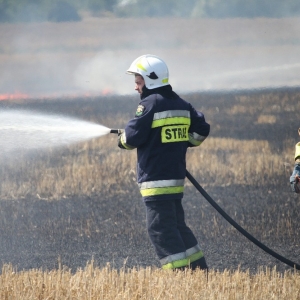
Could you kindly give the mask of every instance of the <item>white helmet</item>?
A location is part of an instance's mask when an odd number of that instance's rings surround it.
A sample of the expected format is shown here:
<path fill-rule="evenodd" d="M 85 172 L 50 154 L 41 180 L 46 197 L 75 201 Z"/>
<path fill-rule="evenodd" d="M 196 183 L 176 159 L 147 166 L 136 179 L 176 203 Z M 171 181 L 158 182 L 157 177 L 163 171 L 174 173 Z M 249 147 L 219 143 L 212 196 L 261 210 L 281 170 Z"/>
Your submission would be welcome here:
<path fill-rule="evenodd" d="M 146 88 L 152 89 L 170 84 L 169 83 L 169 73 L 168 68 L 166 64 L 163 60 L 158 57 L 154 55 L 147 54 L 139 57 L 133 61 L 126 73 L 129 74 L 137 74 L 141 75 L 144 79 Z"/>

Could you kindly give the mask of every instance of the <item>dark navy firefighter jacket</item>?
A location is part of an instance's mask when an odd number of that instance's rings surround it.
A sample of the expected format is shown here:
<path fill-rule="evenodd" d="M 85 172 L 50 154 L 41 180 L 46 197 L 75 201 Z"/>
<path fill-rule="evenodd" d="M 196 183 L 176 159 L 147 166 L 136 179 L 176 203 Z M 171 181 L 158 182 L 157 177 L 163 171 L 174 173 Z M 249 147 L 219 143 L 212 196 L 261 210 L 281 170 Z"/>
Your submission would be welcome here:
<path fill-rule="evenodd" d="M 137 148 L 137 175 L 138 183 L 142 196 L 145 201 L 161 200 L 166 199 L 180 199 L 183 197 L 184 185 L 184 181 L 186 174 L 186 152 L 188 147 L 199 146 L 209 134 L 210 129 L 210 125 L 206 122 L 203 114 L 195 110 L 191 104 L 180 98 L 177 94 L 173 92 L 171 85 L 165 86 L 150 90 L 144 87 L 144 90 L 134 118 L 128 122 L 123 133 L 119 136 L 119 147 L 129 150 Z"/>

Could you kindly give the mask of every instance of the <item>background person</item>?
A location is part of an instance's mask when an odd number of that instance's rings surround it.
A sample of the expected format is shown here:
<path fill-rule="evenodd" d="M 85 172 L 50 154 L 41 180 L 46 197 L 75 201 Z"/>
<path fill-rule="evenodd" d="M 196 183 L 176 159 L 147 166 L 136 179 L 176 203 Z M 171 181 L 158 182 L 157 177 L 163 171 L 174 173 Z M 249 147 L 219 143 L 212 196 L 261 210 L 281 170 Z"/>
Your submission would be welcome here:
<path fill-rule="evenodd" d="M 293 172 L 290 178 L 290 182 L 291 186 L 293 192 L 298 193 L 300 193 L 300 142 L 298 142 L 295 147 L 295 163 Z M 299 135 L 300 137 L 300 127 L 298 130 Z"/>
<path fill-rule="evenodd" d="M 148 234 L 159 258 L 163 269 L 180 269 L 189 267 L 193 270 L 197 268 L 207 269 L 207 265 L 202 251 L 193 233 L 186 224 L 182 204 L 185 177 L 186 173 L 186 152 L 188 147 L 199 146 L 209 134 L 210 126 L 205 120 L 204 115 L 193 108 L 191 104 L 183 100 L 174 92 L 169 84 L 169 72 L 167 66 L 163 60 L 156 56 L 147 54 L 137 57 L 126 72 L 135 76 L 135 89 L 140 95 L 141 100 L 137 108 L 134 118 L 128 122 L 123 133 L 119 136 L 118 146 L 123 149 L 131 150 L 137 148 L 137 171 L 138 183 L 146 208 Z"/>

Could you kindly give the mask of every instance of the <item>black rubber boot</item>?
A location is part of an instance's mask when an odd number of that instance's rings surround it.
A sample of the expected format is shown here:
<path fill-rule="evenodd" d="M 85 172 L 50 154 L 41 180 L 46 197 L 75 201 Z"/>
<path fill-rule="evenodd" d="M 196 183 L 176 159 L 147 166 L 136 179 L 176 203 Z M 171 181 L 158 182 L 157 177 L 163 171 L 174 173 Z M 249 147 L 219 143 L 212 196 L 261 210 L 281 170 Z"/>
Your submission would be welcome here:
<path fill-rule="evenodd" d="M 190 266 L 191 270 L 196 270 L 198 268 L 202 270 L 207 270 L 208 272 L 208 267 L 206 263 L 205 257 L 203 257 L 191 263 Z"/>

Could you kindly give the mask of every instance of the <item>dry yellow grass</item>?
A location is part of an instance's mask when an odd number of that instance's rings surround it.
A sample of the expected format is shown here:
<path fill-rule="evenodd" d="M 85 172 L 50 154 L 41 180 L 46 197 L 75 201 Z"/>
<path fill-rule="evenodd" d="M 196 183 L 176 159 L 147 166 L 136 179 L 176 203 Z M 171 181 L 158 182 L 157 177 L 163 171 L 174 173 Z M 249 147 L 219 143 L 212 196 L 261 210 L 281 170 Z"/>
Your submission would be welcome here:
<path fill-rule="evenodd" d="M 117 136 L 109 135 L 63 149 L 52 149 L 40 158 L 36 157 L 34 161 L 29 162 L 25 154 L 1 169 L 0 199 L 20 198 L 32 195 L 47 199 L 60 199 L 67 196 L 76 195 L 90 195 L 94 193 L 103 194 L 125 193 L 131 189 L 137 188 L 136 182 L 136 151 L 123 151 L 117 147 Z M 243 184 L 263 184 L 268 182 L 270 174 L 274 177 L 290 174 L 294 148 L 289 147 L 281 153 L 272 153 L 268 141 L 248 140 L 239 140 L 224 138 L 216 138 L 210 137 L 198 148 L 188 150 L 187 161 L 187 169 L 205 185 L 212 179 L 216 185 Z"/>
<path fill-rule="evenodd" d="M 242 272 L 238 270 L 233 272 L 227 271 L 221 272 L 213 270 L 207 274 L 200 270 L 193 272 L 189 271 L 181 272 L 168 271 L 148 268 L 144 269 L 123 269 L 119 271 L 111 269 L 109 265 L 101 269 L 95 267 L 90 262 L 84 270 L 80 269 L 73 273 L 67 268 L 49 271 L 35 270 L 16 272 L 11 265 L 5 265 L 0 276 L 0 299 L 20 299 L 24 300 L 47 299 L 78 299 L 82 300 L 89 299 L 152 299 L 183 299 L 245 299 L 249 300 L 266 299 L 282 299 L 295 300 L 300 298 L 300 276 L 297 272 L 291 271 L 280 274 L 274 269 L 261 269 L 257 274 L 252 275 L 248 272 Z"/>
<path fill-rule="evenodd" d="M 274 153 L 271 148 L 268 141 L 250 140 L 239 140 L 224 138 L 209 138 L 201 145 L 201 149 L 192 149 L 188 157 L 188 169 L 197 176 L 204 180 L 204 178 L 215 178 L 214 183 L 223 185 L 236 184 L 243 184 L 252 185 L 256 184 L 263 185 L 269 182 L 270 176 L 283 176 L 290 173 L 293 155 L 293 149 L 288 147 L 280 153 Z"/>
<path fill-rule="evenodd" d="M 258 117 L 257 124 L 263 124 L 267 123 L 268 124 L 272 124 L 276 123 L 276 116 L 272 115 L 266 115 L 262 114 L 264 115 L 259 115 Z"/>

